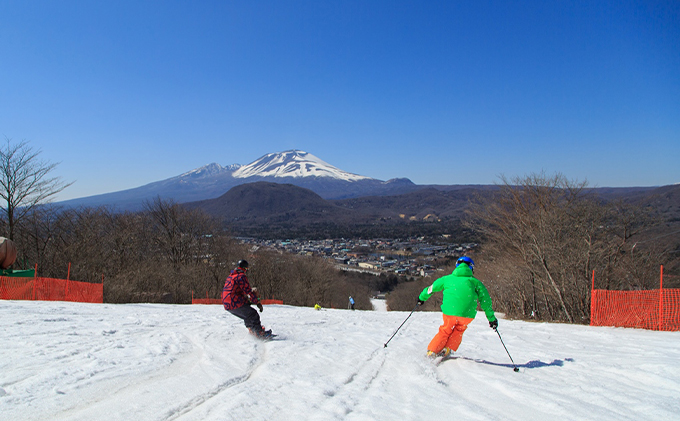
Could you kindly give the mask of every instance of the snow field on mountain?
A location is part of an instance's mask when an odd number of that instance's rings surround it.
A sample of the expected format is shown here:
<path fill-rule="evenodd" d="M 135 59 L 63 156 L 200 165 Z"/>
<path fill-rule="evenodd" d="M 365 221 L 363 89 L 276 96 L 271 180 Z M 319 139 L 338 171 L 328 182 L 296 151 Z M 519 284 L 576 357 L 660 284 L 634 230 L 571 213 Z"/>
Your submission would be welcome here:
<path fill-rule="evenodd" d="M 280 335 L 276 341 L 261 342 L 249 336 L 241 321 L 217 306 L 138 304 L 119 305 L 54 302 L 0 301 L 0 420 L 226 420 L 237 419 L 260 420 L 392 420 L 450 419 L 473 420 L 677 420 L 680 408 L 680 333 L 500 320 L 499 331 L 521 372 L 515 373 L 498 337 L 481 312 L 465 333 L 457 358 L 438 364 L 424 357 L 427 344 L 441 323 L 441 313 L 415 312 L 385 349 L 383 345 L 410 313 L 406 312 L 363 311 L 267 306 L 261 315 L 264 325 Z"/>
<path fill-rule="evenodd" d="M 234 178 L 262 177 L 292 177 L 296 178 L 303 177 L 328 177 L 340 180 L 349 181 L 355 181 L 369 179 L 369 177 L 348 173 L 333 166 L 311 154 L 300 150 L 290 150 L 282 152 L 266 154 L 255 161 L 247 165 L 239 167 L 233 174 Z"/>

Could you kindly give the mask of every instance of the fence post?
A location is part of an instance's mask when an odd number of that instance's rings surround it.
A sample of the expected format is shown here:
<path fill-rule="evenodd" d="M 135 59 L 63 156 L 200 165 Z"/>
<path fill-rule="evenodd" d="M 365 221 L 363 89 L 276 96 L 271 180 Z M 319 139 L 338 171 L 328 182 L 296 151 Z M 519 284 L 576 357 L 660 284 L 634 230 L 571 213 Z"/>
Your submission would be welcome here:
<path fill-rule="evenodd" d="M 590 319 L 590 325 L 592 326 L 594 325 L 595 307 L 596 293 L 594 288 L 595 276 L 595 272 L 593 269 L 592 274 L 591 292 Z"/>
<path fill-rule="evenodd" d="M 37 280 L 37 262 L 35 265 L 34 273 L 33 292 L 32 300 L 35 301 L 36 299 Z"/>
<path fill-rule="evenodd" d="M 663 265 L 661 265 L 660 268 L 660 282 L 659 303 L 659 328 L 660 332 L 662 330 L 663 320 Z"/>
<path fill-rule="evenodd" d="M 66 283 L 66 289 L 64 299 L 65 301 L 69 301 L 68 298 L 69 291 L 70 273 L 71 262 L 69 262 L 68 265 Z"/>

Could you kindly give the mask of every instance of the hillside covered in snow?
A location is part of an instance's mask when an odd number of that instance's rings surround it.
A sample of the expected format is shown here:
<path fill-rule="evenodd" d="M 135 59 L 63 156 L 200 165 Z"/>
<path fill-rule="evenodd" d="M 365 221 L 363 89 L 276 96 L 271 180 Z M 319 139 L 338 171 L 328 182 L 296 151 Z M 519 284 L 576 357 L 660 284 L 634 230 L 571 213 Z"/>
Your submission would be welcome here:
<path fill-rule="evenodd" d="M 680 413 L 680 333 L 500 320 L 499 331 L 520 371 L 516 373 L 496 333 L 490 329 L 482 314 L 469 326 L 456 358 L 438 364 L 425 357 L 426 346 L 441 322 L 441 313 L 414 312 L 387 347 L 383 345 L 410 313 L 378 311 L 318 310 L 285 306 L 266 306 L 261 316 L 264 324 L 280 335 L 277 341 L 261 342 L 249 336 L 241 321 L 217 305 L 91 304 L 56 302 L 0 301 L 0 418 L 4 420 L 302 420 L 403 420 L 446 419 L 477 420 L 672 420 Z"/>

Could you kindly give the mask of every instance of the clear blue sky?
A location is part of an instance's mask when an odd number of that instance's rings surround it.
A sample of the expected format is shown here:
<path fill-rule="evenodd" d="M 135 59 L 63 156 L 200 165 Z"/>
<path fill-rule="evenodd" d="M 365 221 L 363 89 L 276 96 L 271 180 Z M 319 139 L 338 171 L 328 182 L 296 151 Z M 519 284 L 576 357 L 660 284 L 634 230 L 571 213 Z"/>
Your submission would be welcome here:
<path fill-rule="evenodd" d="M 53 174 L 75 183 L 59 196 L 59 200 L 127 189 L 165 179 L 212 162 L 248 164 L 266 153 L 303 149 L 346 171 L 381 179 L 407 177 L 418 184 L 493 184 L 501 174 L 511 177 L 544 170 L 598 186 L 652 186 L 680 183 L 680 1 L 441 1 L 140 1 L 0 0 L 0 139 L 25 140 L 47 160 L 60 163 Z"/>

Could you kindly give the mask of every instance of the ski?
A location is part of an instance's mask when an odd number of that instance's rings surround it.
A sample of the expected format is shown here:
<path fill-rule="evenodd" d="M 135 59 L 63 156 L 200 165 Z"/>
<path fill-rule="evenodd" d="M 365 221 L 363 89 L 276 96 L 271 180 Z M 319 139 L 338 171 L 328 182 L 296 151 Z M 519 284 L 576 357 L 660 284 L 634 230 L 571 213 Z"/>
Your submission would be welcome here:
<path fill-rule="evenodd" d="M 452 354 L 438 358 L 435 361 L 435 365 L 438 366 L 446 361 L 453 360 L 460 358 L 456 355 L 453 355 L 453 352 Z"/>

